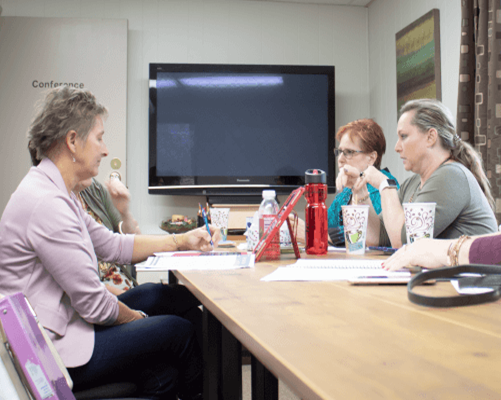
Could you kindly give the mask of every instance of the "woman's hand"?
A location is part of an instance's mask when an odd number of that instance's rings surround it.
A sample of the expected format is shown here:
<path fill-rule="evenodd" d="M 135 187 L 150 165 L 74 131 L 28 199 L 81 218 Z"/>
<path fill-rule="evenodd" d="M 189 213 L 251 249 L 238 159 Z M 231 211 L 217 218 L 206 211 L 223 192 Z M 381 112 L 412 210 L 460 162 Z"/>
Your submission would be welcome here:
<path fill-rule="evenodd" d="M 343 167 L 339 172 L 336 178 L 336 188 L 337 192 L 340 192 L 344 190 L 344 183 L 346 179 L 344 169 Z"/>
<path fill-rule="evenodd" d="M 120 214 L 122 219 L 121 233 L 141 234 L 139 226 L 137 222 L 129 210 L 130 197 L 130 193 L 126 186 L 118 179 L 109 179 L 105 184 L 112 200 L 113 204 Z"/>
<path fill-rule="evenodd" d="M 346 187 L 353 188 L 361 172 L 355 167 L 345 164 L 340 170 L 337 178 L 336 179 L 336 186 L 338 191 L 342 190 Z"/>
<path fill-rule="evenodd" d="M 208 225 L 211 231 L 211 235 L 210 236 L 205 226 L 192 230 L 181 235 L 176 235 L 180 240 L 179 245 L 180 249 L 185 250 L 194 250 L 209 251 L 213 249 L 213 248 L 210 242 L 212 237 L 212 239 L 215 248 L 221 239 L 220 229 L 212 225 Z"/>
<path fill-rule="evenodd" d="M 447 252 L 453 240 L 427 239 L 420 239 L 409 245 L 405 245 L 389 258 L 383 262 L 383 269 L 391 271 L 413 266 L 420 266 L 428 269 L 435 268 L 439 268 L 447 265 Z"/>
<path fill-rule="evenodd" d="M 349 176 L 351 181 L 353 181 L 353 185 L 351 186 L 354 192 L 357 192 L 365 188 L 367 184 L 369 184 L 376 188 L 379 188 L 379 186 L 383 180 L 387 179 L 386 175 L 385 175 L 379 170 L 373 166 L 369 166 L 366 170 L 362 171 L 350 166 L 346 165 L 345 167 L 345 173 Z"/>
<path fill-rule="evenodd" d="M 114 207 L 119 211 L 121 215 L 128 213 L 129 209 L 130 197 L 130 193 L 126 186 L 118 179 L 110 179 L 105 182 L 106 187 L 111 197 Z"/>
<path fill-rule="evenodd" d="M 369 193 L 365 184 L 359 184 L 363 180 L 362 176 L 363 172 L 354 167 L 349 165 L 345 165 L 342 172 L 344 177 L 345 186 L 350 187 L 352 190 L 353 195 L 352 198 L 352 204 L 357 204 L 359 200 L 367 198 Z"/>

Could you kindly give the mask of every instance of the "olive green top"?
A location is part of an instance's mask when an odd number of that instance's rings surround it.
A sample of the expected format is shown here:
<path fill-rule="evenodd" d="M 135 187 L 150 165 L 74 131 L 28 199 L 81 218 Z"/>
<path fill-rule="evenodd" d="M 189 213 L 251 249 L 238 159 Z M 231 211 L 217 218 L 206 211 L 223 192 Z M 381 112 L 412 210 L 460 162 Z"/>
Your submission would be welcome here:
<path fill-rule="evenodd" d="M 450 239 L 457 238 L 464 234 L 470 236 L 488 234 L 498 231 L 497 221 L 485 195 L 471 171 L 459 162 L 453 162 L 439 166 L 421 188 L 419 188 L 421 183 L 420 176 L 416 174 L 405 181 L 399 190 L 399 199 L 401 204 L 409 202 L 412 196 L 412 203 L 436 202 L 434 233 L 434 238 Z M 379 243 L 383 246 L 390 246 L 390 241 L 384 225 L 381 212 L 380 216 L 381 226 Z M 401 234 L 402 244 L 407 243 L 406 231 L 404 223 Z"/>

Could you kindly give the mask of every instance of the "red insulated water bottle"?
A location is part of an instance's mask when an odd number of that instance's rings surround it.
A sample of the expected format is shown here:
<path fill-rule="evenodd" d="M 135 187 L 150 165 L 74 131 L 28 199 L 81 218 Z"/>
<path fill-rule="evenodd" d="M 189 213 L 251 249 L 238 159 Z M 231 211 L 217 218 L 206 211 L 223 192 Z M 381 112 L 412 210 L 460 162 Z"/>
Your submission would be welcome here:
<path fill-rule="evenodd" d="M 319 169 L 310 169 L 305 172 L 305 196 L 307 203 L 305 210 L 306 234 L 306 254 L 322 255 L 327 253 L 328 243 L 328 230 L 327 209 L 325 205 L 325 201 L 327 197 L 327 193 L 326 176 L 325 172 Z"/>

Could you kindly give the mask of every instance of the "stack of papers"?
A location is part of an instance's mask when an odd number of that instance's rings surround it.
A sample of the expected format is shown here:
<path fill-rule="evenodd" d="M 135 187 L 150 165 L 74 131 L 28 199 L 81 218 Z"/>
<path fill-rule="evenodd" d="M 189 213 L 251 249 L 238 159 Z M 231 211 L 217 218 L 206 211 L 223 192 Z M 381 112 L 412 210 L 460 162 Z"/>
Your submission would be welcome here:
<path fill-rule="evenodd" d="M 180 270 L 222 270 L 246 268 L 254 267 L 255 258 L 254 254 L 225 253 L 209 252 L 205 253 L 199 252 L 175 252 L 171 253 L 160 253 L 155 256 L 150 257 L 144 262 L 136 265 L 136 271 L 157 271 Z"/>

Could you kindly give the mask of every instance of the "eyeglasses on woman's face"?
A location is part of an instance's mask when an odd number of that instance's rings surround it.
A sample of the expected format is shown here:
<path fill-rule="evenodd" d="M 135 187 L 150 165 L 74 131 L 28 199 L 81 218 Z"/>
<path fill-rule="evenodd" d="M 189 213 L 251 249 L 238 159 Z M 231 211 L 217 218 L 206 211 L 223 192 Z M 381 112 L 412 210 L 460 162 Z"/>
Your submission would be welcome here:
<path fill-rule="evenodd" d="M 360 153 L 364 153 L 364 151 L 355 150 L 345 149 L 344 150 L 340 149 L 334 149 L 334 153 L 336 157 L 338 157 L 342 154 L 344 155 L 346 159 L 351 159 L 355 154 Z"/>

